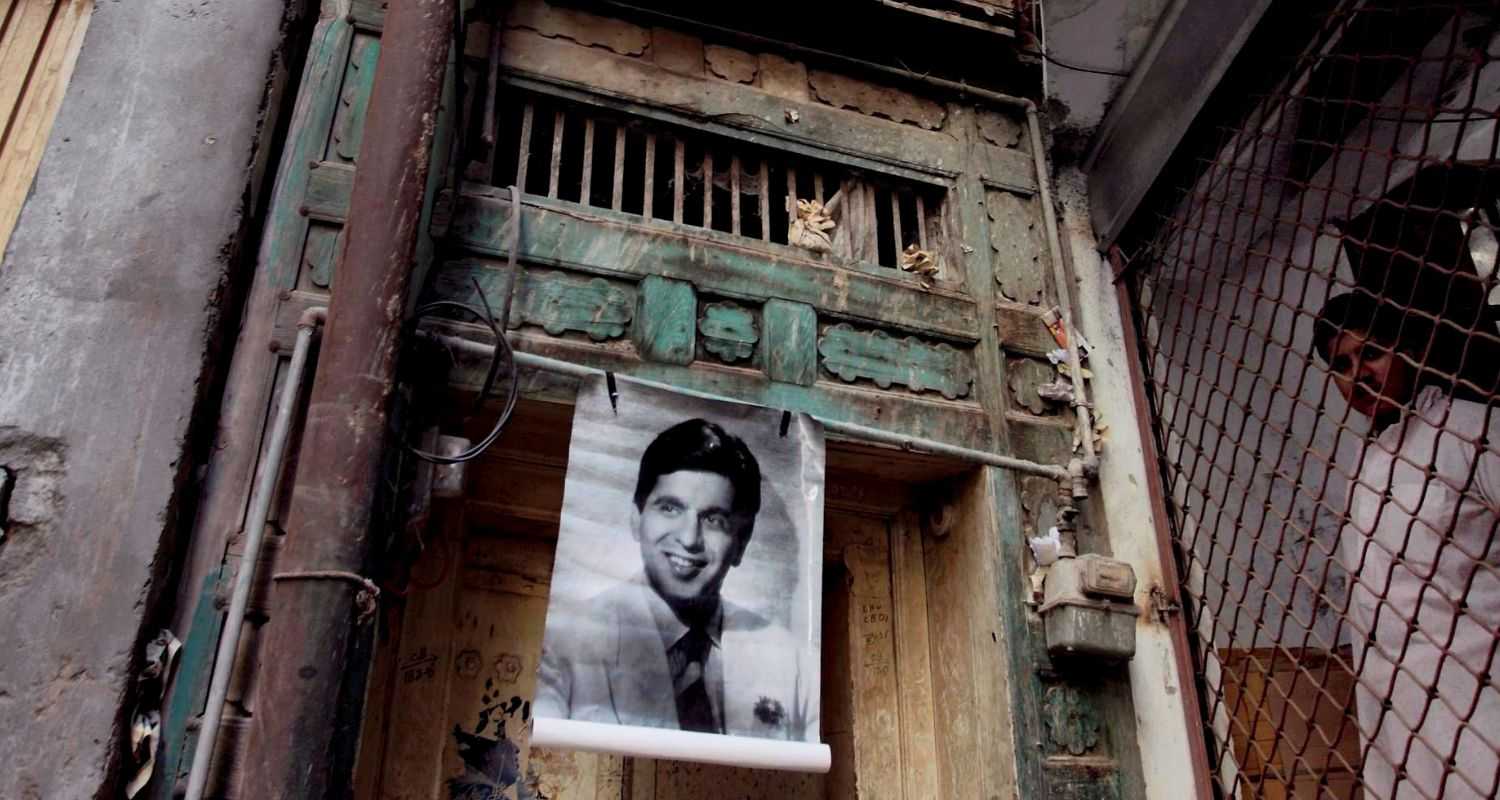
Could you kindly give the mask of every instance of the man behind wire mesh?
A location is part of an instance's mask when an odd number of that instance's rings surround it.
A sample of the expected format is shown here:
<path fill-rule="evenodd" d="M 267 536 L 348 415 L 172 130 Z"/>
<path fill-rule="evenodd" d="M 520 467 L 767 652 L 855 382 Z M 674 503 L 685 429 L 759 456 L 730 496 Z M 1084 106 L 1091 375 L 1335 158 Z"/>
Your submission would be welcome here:
<path fill-rule="evenodd" d="M 1341 558 L 1352 578 L 1349 605 L 1365 793 L 1369 798 L 1474 798 L 1495 796 L 1500 762 L 1500 694 L 1493 682 L 1500 672 L 1496 649 L 1500 628 L 1500 548 L 1495 543 L 1500 507 L 1500 426 L 1483 398 L 1465 391 L 1429 367 L 1434 320 L 1358 291 L 1330 298 L 1316 320 L 1313 343 L 1349 406 L 1371 422 L 1340 538 Z"/>

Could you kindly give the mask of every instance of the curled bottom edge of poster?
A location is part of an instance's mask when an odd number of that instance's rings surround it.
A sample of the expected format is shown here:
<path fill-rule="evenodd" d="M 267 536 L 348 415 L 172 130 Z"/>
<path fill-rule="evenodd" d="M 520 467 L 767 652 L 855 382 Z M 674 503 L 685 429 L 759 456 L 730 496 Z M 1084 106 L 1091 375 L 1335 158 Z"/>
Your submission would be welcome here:
<path fill-rule="evenodd" d="M 531 744 L 537 746 L 572 749 L 626 756 L 669 759 L 760 769 L 821 773 L 829 772 L 832 752 L 827 744 L 787 741 L 581 721 L 534 717 Z"/>

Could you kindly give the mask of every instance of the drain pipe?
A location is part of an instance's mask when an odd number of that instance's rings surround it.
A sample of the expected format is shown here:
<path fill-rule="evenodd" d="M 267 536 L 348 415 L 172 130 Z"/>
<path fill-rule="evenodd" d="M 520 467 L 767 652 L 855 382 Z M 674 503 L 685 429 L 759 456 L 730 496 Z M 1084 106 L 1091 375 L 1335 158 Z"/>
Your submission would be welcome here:
<path fill-rule="evenodd" d="M 310 396 L 306 424 L 269 603 L 270 618 L 263 628 L 257 677 L 258 697 L 241 768 L 241 795 L 258 800 L 319 800 L 347 795 L 364 686 L 368 624 L 375 588 L 367 576 L 376 549 L 375 508 L 380 498 L 399 355 L 436 128 L 458 0 L 404 0 L 388 3 L 382 37 L 329 305 L 328 316 Z"/>
<path fill-rule="evenodd" d="M 187 786 L 186 800 L 201 800 L 206 787 L 239 641 L 246 609 L 255 578 L 272 498 L 283 460 L 293 418 L 315 332 L 326 316 L 326 307 L 317 306 L 304 311 L 297 324 L 297 336 L 266 449 L 254 482 L 245 532 L 244 550 L 229 604 L 225 625 L 218 644 L 206 707 L 202 718 Z"/>
<path fill-rule="evenodd" d="M 1078 344 L 1079 336 L 1073 317 L 1074 307 L 1069 276 L 1062 255 L 1062 247 L 1055 217 L 1038 109 L 1034 103 L 1026 101 L 1025 107 L 1045 231 L 1066 339 L 1068 364 L 1074 390 L 1073 403 L 1077 418 L 1077 430 L 1082 449 L 1082 472 L 1090 479 L 1098 473 L 1098 459 L 1095 449 L 1091 407 L 1088 401 Z M 1080 499 L 1087 494 L 1086 481 L 1075 481 L 1073 494 Z"/>

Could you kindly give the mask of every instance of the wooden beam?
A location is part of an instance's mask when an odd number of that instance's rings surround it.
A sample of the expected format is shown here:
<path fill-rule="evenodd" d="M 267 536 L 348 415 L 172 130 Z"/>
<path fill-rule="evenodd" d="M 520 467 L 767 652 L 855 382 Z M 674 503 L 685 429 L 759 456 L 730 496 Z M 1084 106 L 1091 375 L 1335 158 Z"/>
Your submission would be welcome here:
<path fill-rule="evenodd" d="M 891 521 L 891 557 L 892 603 L 896 670 L 899 677 L 900 744 L 904 798 L 909 800 L 939 796 L 927 597 L 921 521 L 915 512 L 905 511 Z"/>
<path fill-rule="evenodd" d="M 0 142 L 0 259 L 22 209 L 79 54 L 94 4 L 91 0 L 58 0 L 55 6 L 49 2 L 27 2 L 11 12 L 13 20 L 0 41 L 0 130 L 8 130 Z"/>

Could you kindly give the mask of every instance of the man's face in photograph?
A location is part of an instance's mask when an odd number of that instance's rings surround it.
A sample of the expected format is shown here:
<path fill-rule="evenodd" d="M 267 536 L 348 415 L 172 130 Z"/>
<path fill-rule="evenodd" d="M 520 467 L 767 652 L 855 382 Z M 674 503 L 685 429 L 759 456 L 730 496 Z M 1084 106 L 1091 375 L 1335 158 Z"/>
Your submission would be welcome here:
<path fill-rule="evenodd" d="M 654 590 L 674 608 L 698 605 L 717 598 L 722 582 L 731 568 L 739 564 L 748 541 L 745 521 L 734 514 L 734 487 L 727 477 L 714 472 L 683 470 L 660 475 L 640 510 L 633 512 L 632 526 L 634 538 L 639 542 L 646 575 Z"/>

